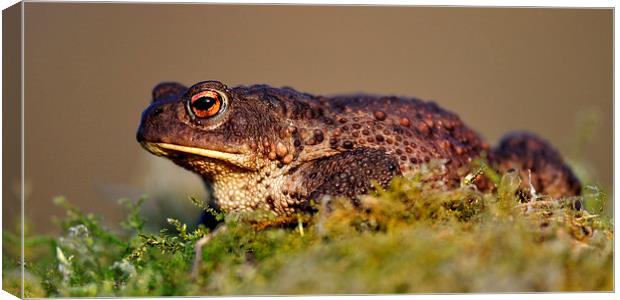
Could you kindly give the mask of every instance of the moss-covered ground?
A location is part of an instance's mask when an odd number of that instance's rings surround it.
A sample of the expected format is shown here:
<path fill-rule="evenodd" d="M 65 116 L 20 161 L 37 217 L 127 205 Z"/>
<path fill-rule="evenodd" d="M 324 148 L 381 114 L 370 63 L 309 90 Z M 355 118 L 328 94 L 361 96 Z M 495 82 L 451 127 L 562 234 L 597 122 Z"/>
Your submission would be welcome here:
<path fill-rule="evenodd" d="M 514 173 L 495 176 L 496 191 L 481 193 L 465 181 L 460 189 L 450 191 L 424 190 L 424 172 L 413 176 L 396 178 L 387 189 L 380 189 L 363 199 L 357 209 L 344 199 L 324 199 L 317 214 L 300 216 L 294 225 L 257 228 L 257 224 L 267 224 L 271 218 L 267 212 L 221 215 L 226 228 L 204 246 L 197 275 L 191 273 L 195 244 L 208 230 L 203 227 L 188 226 L 174 219 L 167 219 L 171 226 L 158 232 L 148 232 L 140 208 L 144 199 L 121 201 L 127 216 L 120 231 L 107 229 L 98 217 L 78 209 L 61 197 L 55 200 L 68 211 L 58 224 L 62 230 L 62 236 L 39 236 L 26 233 L 25 293 L 27 297 L 80 296 L 204 295 L 388 293 L 580 291 L 609 291 L 613 289 L 613 235 L 612 220 L 604 209 L 607 195 L 595 186 L 585 186 L 582 196 L 554 199 L 542 195 L 528 200 L 516 193 L 520 180 Z M 16 234 L 6 230 L 3 234 L 3 288 L 19 295 L 21 275 L 19 265 L 19 240 Z"/>

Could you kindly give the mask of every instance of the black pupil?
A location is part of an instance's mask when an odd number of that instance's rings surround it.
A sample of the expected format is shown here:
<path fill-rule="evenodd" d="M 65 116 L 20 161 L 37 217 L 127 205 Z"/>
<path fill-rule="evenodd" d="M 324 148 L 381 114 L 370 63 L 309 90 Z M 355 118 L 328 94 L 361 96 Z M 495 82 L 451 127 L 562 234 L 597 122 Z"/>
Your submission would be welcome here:
<path fill-rule="evenodd" d="M 203 96 L 194 101 L 192 105 L 197 110 L 209 110 L 212 106 L 216 104 L 217 100 L 215 98 L 207 96 Z"/>

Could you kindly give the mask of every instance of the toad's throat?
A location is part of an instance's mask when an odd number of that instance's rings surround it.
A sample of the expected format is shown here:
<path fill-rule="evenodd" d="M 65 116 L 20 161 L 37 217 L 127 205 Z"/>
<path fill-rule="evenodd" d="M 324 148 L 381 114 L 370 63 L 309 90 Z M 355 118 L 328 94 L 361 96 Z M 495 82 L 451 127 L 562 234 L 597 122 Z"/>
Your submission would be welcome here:
<path fill-rule="evenodd" d="M 223 152 L 214 150 L 192 147 L 173 144 L 165 143 L 145 143 L 144 146 L 151 152 L 156 155 L 164 156 L 168 156 L 171 150 L 174 153 L 182 153 L 205 157 L 229 163 L 245 169 L 253 169 L 251 157 L 245 154 Z"/>

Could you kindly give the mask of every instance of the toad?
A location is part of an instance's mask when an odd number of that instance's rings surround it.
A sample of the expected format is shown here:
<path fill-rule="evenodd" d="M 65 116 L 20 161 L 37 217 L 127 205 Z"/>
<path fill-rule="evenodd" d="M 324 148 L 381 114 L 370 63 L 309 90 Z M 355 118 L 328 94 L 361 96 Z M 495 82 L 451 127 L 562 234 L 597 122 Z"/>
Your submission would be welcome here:
<path fill-rule="evenodd" d="M 373 189 L 372 180 L 385 187 L 392 178 L 415 171 L 433 160 L 443 166 L 443 173 L 427 183 L 434 188 L 447 189 L 458 187 L 463 177 L 471 171 L 472 160 L 485 155 L 492 167 L 501 172 L 513 168 L 520 171 L 524 184 L 529 183 L 537 192 L 556 197 L 575 195 L 580 193 L 580 183 L 558 153 L 544 140 L 531 133 L 515 132 L 507 134 L 493 149 L 474 131 L 462 122 L 458 115 L 441 108 L 435 103 L 412 98 L 390 96 L 354 95 L 327 97 L 300 92 L 288 87 L 282 88 L 260 85 L 229 87 L 217 81 L 204 81 L 189 87 L 176 83 L 162 83 L 153 88 L 151 105 L 143 112 L 136 138 L 144 148 L 200 175 L 212 193 L 211 205 L 226 212 L 236 211 L 269 210 L 280 216 L 290 216 L 298 212 L 312 210 L 311 203 L 325 196 L 344 196 L 354 200 Z M 480 180 L 476 183 L 480 189 L 491 189 L 488 180 Z"/>

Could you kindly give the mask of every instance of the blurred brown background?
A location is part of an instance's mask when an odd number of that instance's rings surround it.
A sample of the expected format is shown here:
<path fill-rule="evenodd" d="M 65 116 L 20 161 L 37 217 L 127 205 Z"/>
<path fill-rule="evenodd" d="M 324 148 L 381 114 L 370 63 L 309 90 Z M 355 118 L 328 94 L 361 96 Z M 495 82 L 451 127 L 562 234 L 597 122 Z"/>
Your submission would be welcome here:
<path fill-rule="evenodd" d="M 114 224 L 123 213 L 115 199 L 149 194 L 167 200 L 147 202 L 147 209 L 172 216 L 191 209 L 187 195 L 204 195 L 203 187 L 196 176 L 144 151 L 134 139 L 140 114 L 150 101 L 150 89 L 159 82 L 173 80 L 188 84 L 214 78 L 230 85 L 264 83 L 276 86 L 291 86 L 302 91 L 318 94 L 338 94 L 352 92 L 405 95 L 435 101 L 458 115 L 493 144 L 506 132 L 515 129 L 532 130 L 549 139 L 565 155 L 575 161 L 580 172 L 588 172 L 594 181 L 611 189 L 612 171 L 612 30 L 613 10 L 483 8 L 266 6 L 179 4 L 77 4 L 27 3 L 25 15 L 25 139 L 26 212 L 38 231 L 53 231 L 51 216 L 63 216 L 63 211 L 52 204 L 53 196 L 62 195 L 85 210 L 103 215 L 108 224 Z"/>

